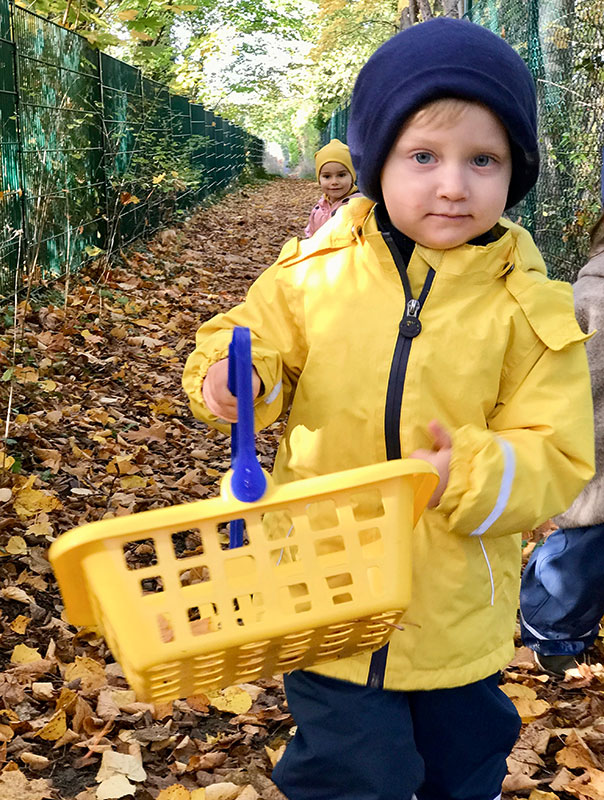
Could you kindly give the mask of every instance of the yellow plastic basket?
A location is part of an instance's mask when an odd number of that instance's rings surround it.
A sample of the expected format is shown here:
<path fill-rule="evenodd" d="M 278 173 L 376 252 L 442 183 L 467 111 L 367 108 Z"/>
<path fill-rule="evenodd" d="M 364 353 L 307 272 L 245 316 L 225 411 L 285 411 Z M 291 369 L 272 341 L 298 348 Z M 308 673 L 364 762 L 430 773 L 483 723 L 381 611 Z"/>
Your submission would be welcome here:
<path fill-rule="evenodd" d="M 412 530 L 438 480 L 429 463 L 412 459 L 387 462 L 278 486 L 270 486 L 260 501 L 248 504 L 231 497 L 229 475 L 224 477 L 221 497 L 83 525 L 61 536 L 50 548 L 50 559 L 56 574 L 71 624 L 99 628 L 139 699 L 162 702 L 379 648 L 385 643 L 410 600 Z M 244 546 L 222 550 L 221 534 L 232 520 L 244 520 Z"/>

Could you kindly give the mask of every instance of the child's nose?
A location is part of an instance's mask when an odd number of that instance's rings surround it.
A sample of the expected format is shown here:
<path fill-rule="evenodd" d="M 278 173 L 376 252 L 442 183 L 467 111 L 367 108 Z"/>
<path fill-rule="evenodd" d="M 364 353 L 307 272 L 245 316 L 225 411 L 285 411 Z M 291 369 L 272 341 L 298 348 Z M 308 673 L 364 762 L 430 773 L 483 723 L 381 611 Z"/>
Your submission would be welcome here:
<path fill-rule="evenodd" d="M 456 201 L 467 198 L 468 193 L 468 187 L 466 171 L 461 165 L 449 165 L 443 167 L 439 175 L 439 179 L 437 194 L 441 197 Z"/>

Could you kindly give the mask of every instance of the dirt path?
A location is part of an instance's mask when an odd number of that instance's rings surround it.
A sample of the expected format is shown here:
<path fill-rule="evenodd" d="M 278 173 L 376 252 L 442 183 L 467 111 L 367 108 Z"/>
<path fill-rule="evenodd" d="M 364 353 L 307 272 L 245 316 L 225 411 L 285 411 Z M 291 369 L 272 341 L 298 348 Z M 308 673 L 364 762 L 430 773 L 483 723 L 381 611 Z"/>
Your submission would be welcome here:
<path fill-rule="evenodd" d="M 77 631 L 62 619 L 60 598 L 45 554 L 50 543 L 67 529 L 85 522 L 213 496 L 230 461 L 229 439 L 193 420 L 180 386 L 183 365 L 200 322 L 242 300 L 250 283 L 271 263 L 288 237 L 301 233 L 318 192 L 310 181 L 279 180 L 235 192 L 180 226 L 162 232 L 148 244 L 126 254 L 107 275 L 90 269 L 65 297 L 63 286 L 54 287 L 34 303 L 19 306 L 16 339 L 10 312 L 4 312 L 5 331 L 0 337 L 0 408 L 11 408 L 0 473 L 0 799 L 96 800 L 99 784 L 104 797 L 119 797 L 106 787 L 111 771 L 98 775 L 104 752 L 117 753 L 141 763 L 145 773 L 129 772 L 135 800 L 202 800 L 193 790 L 213 785 L 213 797 L 276 800 L 281 797 L 270 780 L 271 764 L 289 737 L 292 724 L 279 680 L 266 681 L 238 693 L 228 711 L 219 698 L 190 698 L 159 708 L 135 703 L 103 642 L 90 630 Z M 510 762 L 504 799 L 559 800 L 604 798 L 604 672 L 596 649 L 592 664 L 560 684 L 539 673 L 521 648 L 501 681 L 524 718 L 523 732 Z M 279 431 L 278 423 L 259 437 L 258 446 L 263 463 L 270 468 Z"/>

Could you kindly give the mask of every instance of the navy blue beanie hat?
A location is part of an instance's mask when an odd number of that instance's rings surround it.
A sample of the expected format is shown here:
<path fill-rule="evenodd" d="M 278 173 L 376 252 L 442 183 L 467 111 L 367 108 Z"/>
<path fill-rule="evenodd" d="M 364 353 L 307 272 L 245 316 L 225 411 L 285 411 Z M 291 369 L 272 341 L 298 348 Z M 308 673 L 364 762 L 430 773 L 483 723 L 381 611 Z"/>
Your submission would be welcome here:
<path fill-rule="evenodd" d="M 524 61 L 503 39 L 483 27 L 467 21 L 449 18 L 438 18 L 411 27 L 397 34 L 381 46 L 370 58 L 359 73 L 352 96 L 347 139 L 357 173 L 357 184 L 364 195 L 377 202 L 382 200 L 380 177 L 382 168 L 403 124 L 410 114 L 430 101 L 445 97 L 456 97 L 480 102 L 496 114 L 506 129 L 509 136 L 512 156 L 512 173 L 506 208 L 510 208 L 521 200 L 536 183 L 539 167 L 537 131 L 536 94 L 533 79 Z"/>

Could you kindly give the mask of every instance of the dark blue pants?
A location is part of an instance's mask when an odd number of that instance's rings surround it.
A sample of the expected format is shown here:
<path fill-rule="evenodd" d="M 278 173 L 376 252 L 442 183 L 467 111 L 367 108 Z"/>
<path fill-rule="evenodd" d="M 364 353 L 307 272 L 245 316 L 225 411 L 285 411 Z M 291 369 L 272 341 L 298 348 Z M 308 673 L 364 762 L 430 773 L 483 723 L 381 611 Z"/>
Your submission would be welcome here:
<path fill-rule="evenodd" d="M 298 729 L 273 773 L 273 780 L 289 800 L 411 800 L 414 793 L 419 800 L 493 800 L 500 797 L 502 781 L 506 774 L 506 760 L 520 731 L 520 720 L 513 704 L 498 687 L 498 675 L 458 688 L 428 691 L 405 692 L 382 690 L 299 671 L 284 677 L 289 707 Z"/>
<path fill-rule="evenodd" d="M 577 655 L 593 644 L 599 629 L 599 623 L 604 614 L 604 524 L 594 526 L 557 530 L 548 537 L 542 546 L 535 548 L 523 574 L 520 597 L 522 639 L 525 645 L 543 655 Z"/>

